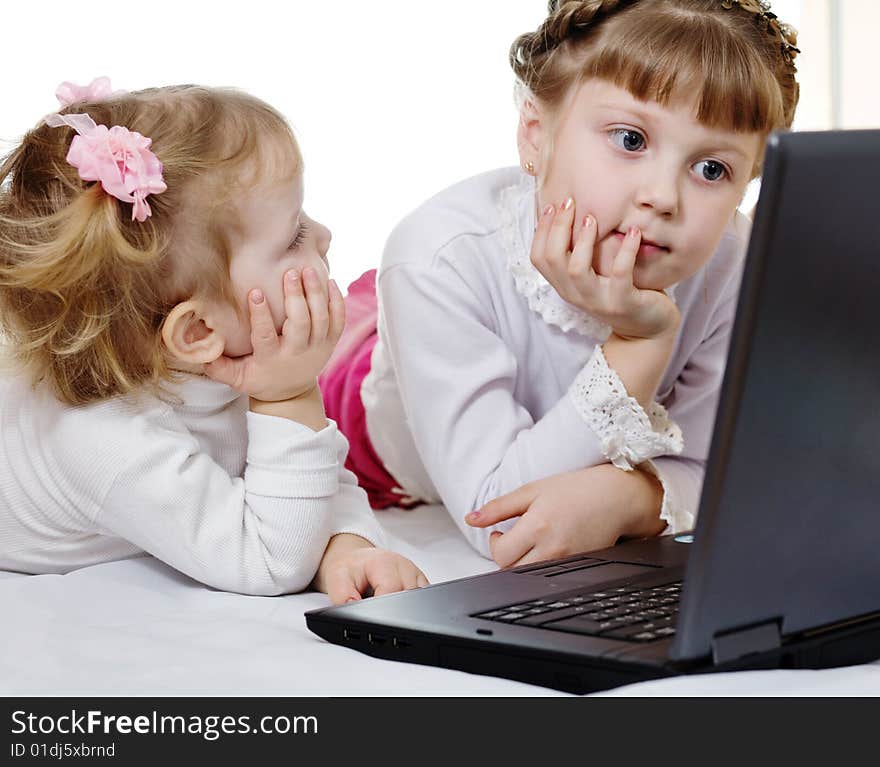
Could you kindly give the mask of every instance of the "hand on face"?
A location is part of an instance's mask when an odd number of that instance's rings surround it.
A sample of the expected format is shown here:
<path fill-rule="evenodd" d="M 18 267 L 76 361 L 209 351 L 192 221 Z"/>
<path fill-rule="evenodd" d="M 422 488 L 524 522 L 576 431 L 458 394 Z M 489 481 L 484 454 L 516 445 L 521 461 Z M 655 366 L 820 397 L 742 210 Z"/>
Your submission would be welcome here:
<path fill-rule="evenodd" d="M 641 233 L 633 227 L 623 239 L 608 275 L 597 273 L 593 265 L 597 234 L 597 221 L 589 214 L 579 223 L 575 221 L 575 206 L 570 198 L 559 208 L 548 205 L 540 216 L 531 249 L 531 262 L 564 300 L 611 326 L 616 335 L 626 338 L 656 338 L 677 331 L 680 315 L 675 303 L 662 291 L 638 289 L 633 282 L 633 274 L 641 242 Z"/>
<path fill-rule="evenodd" d="M 660 532 L 665 525 L 658 519 L 663 494 L 653 478 L 639 471 L 625 472 L 606 463 L 598 466 L 553 476 L 529 483 L 512 492 L 491 501 L 465 518 L 468 524 L 477 527 L 489 527 L 503 520 L 519 517 L 516 523 L 506 534 L 496 531 L 490 535 L 490 550 L 493 558 L 501 568 L 518 566 L 613 546 L 621 535 L 652 535 Z"/>
<path fill-rule="evenodd" d="M 255 289 L 248 294 L 248 305 L 250 316 L 252 353 L 241 357 L 222 356 L 204 367 L 206 375 L 258 400 L 272 402 L 296 398 L 314 389 L 317 377 L 329 358 L 341 335 L 344 326 L 345 312 L 343 298 L 335 281 L 323 282 L 313 267 L 306 267 L 301 274 L 295 269 L 288 270 L 283 276 L 283 288 L 285 317 L 280 334 L 276 329 L 268 301 L 261 290 Z"/>

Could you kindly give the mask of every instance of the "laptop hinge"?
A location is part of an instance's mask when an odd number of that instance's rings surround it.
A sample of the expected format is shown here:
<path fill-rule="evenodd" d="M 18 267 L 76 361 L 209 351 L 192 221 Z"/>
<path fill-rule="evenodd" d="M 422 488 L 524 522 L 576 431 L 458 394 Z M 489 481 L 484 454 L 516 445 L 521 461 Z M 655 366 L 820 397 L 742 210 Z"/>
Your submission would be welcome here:
<path fill-rule="evenodd" d="M 767 622 L 718 634 L 712 639 L 712 647 L 713 661 L 716 665 L 732 661 L 750 654 L 774 650 L 781 646 L 780 619 L 775 619 Z"/>

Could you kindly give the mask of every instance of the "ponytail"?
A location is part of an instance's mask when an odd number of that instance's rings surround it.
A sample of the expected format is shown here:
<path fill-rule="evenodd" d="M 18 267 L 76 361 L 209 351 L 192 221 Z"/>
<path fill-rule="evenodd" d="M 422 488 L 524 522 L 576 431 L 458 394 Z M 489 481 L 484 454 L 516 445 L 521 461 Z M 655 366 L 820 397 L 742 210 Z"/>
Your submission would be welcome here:
<path fill-rule="evenodd" d="M 150 221 L 140 225 L 132 242 L 132 228 L 121 226 L 122 204 L 93 183 L 80 191 L 66 207 L 51 215 L 22 220 L 8 216 L 9 199 L 4 191 L 0 208 L 0 304 L 6 341 L 18 363 L 34 381 L 51 381 L 56 397 L 73 405 L 129 392 L 146 379 L 160 379 L 166 372 L 158 333 L 164 313 L 160 298 L 150 288 L 154 273 L 162 270 L 162 246 Z"/>

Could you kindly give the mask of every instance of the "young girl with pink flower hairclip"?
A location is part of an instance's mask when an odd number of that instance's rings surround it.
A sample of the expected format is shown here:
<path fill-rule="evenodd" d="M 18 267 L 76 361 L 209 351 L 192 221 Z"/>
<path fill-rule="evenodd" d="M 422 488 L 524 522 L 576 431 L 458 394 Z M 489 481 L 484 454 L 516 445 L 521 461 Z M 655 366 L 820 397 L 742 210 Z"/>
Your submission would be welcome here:
<path fill-rule="evenodd" d="M 403 556 L 376 547 L 383 539 L 364 492 L 343 465 L 349 445 L 326 416 L 316 380 L 345 324 L 343 300 L 326 267 L 330 232 L 303 211 L 303 165 L 298 146 L 285 120 L 267 104 L 238 91 L 186 86 L 113 93 L 103 77 L 85 88 L 66 83 L 57 92 L 63 108 L 28 132 L 0 166 L 0 328 L 10 365 L 0 384 L 0 568 L 31 573 L 64 573 L 83 566 L 150 553 L 193 578 L 217 588 L 251 594 L 280 594 L 316 586 L 337 603 L 427 584 L 423 574 Z"/>

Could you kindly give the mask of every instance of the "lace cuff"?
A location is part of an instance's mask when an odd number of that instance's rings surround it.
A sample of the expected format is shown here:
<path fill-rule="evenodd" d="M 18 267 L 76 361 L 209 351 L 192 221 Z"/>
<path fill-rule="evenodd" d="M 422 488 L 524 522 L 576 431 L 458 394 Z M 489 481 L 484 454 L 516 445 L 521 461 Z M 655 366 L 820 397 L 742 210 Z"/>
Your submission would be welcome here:
<path fill-rule="evenodd" d="M 683 438 L 679 426 L 669 418 L 666 408 L 653 401 L 647 413 L 635 399 L 629 396 L 617 373 L 608 366 L 600 345 L 597 344 L 590 359 L 571 385 L 569 392 L 575 407 L 600 440 L 604 454 L 616 467 L 628 471 L 648 459 L 662 455 L 679 454 L 683 448 Z"/>
<path fill-rule="evenodd" d="M 659 534 L 663 535 L 674 534 L 695 529 L 695 514 L 683 505 L 673 485 L 669 483 L 653 462 L 648 460 L 639 467 L 654 476 L 660 481 L 663 491 L 663 496 L 660 513 L 660 520 L 666 522 L 666 528 Z"/>

